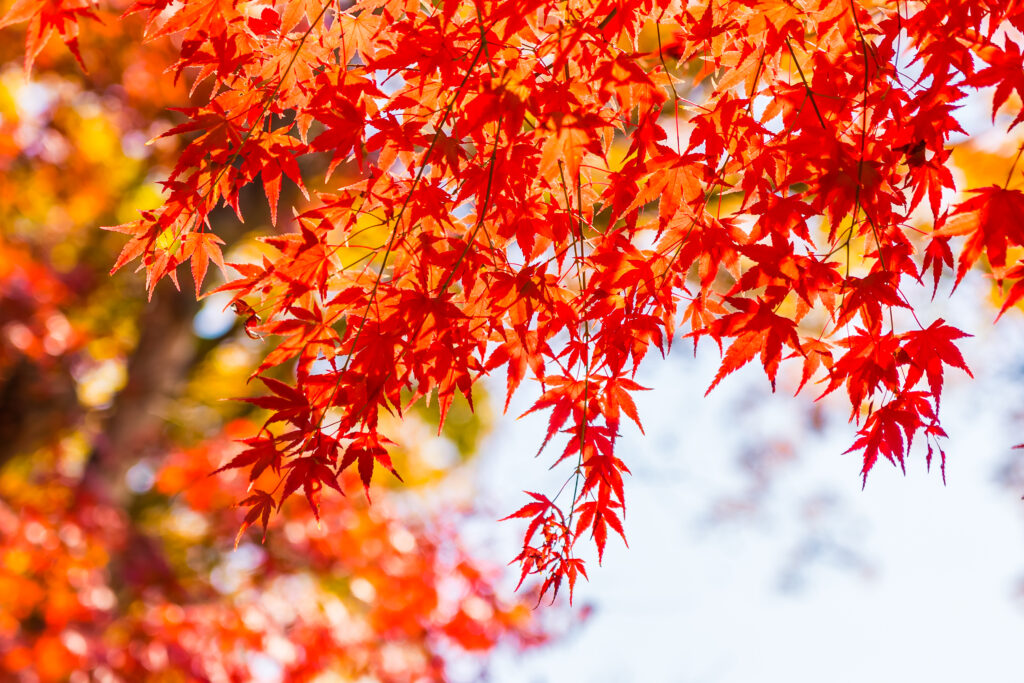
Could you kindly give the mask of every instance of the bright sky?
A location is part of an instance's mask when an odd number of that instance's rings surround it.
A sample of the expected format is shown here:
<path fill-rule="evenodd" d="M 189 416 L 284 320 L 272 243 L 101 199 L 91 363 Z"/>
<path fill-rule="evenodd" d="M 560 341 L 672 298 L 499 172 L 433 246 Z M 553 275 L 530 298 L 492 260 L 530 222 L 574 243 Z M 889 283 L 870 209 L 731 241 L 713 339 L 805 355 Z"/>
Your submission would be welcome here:
<path fill-rule="evenodd" d="M 594 616 L 563 643 L 534 654 L 501 656 L 491 668 L 494 679 L 504 682 L 788 682 L 899 681 L 1017 683 L 1022 680 L 1020 650 L 1024 637 L 1024 454 L 1010 448 L 1024 439 L 1024 317 L 1014 312 L 992 329 L 993 309 L 980 306 L 986 286 L 979 276 L 960 287 L 955 310 L 940 295 L 921 320 L 941 317 L 976 336 L 962 346 L 977 380 L 949 373 L 941 417 L 949 434 L 947 486 L 936 468 L 926 473 L 923 453 L 915 451 L 904 476 L 886 462 L 879 462 L 862 492 L 857 454 L 841 455 L 853 440 L 842 399 L 828 403 L 825 431 L 814 433 L 807 408 L 815 393 L 793 400 L 783 388 L 773 397 L 756 367 L 730 377 L 706 399 L 702 397 L 717 368 L 718 350 L 704 346 L 695 360 L 682 344 L 667 361 L 651 358 L 639 381 L 655 389 L 638 397 L 647 437 L 628 429 L 618 450 L 635 474 L 627 482 L 627 549 L 612 539 L 602 568 L 590 561 L 591 582 L 577 588 L 577 605 L 593 604 Z M 533 458 L 548 415 L 514 420 L 529 404 L 523 395 L 485 449 L 481 480 L 499 515 L 523 505 L 523 489 L 554 493 L 564 478 L 545 471 L 554 454 Z M 500 556 L 514 557 L 521 526 L 509 522 L 477 530 Z M 770 459 L 756 445 L 781 439 L 794 442 L 794 457 Z M 1015 489 L 998 483 L 997 472 L 1015 462 L 1019 472 Z"/>

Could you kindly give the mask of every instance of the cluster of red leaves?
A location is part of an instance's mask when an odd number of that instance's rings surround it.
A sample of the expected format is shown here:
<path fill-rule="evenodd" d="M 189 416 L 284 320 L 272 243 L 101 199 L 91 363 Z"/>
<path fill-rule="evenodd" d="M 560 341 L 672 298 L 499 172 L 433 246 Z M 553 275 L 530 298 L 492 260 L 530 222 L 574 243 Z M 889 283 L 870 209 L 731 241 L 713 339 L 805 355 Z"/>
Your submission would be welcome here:
<path fill-rule="evenodd" d="M 58 35 L 77 60 L 82 63 L 78 44 L 79 28 L 79 19 L 98 19 L 93 3 L 88 0 L 49 0 L 42 2 L 35 0 L 17 0 L 0 19 L 0 28 L 28 21 L 25 46 L 25 70 L 30 71 L 34 62 L 52 36 Z"/>
<path fill-rule="evenodd" d="M 264 380 L 271 393 L 258 404 L 272 413 L 264 429 L 228 467 L 274 472 L 284 485 L 250 493 L 248 524 L 263 520 L 293 492 L 303 492 L 316 510 L 318 493 L 354 466 L 365 488 L 376 466 L 393 471 L 378 417 L 384 411 L 400 414 L 418 399 L 438 400 L 443 417 L 456 392 L 467 395 L 478 378 L 504 368 L 510 396 L 528 376 L 543 388 L 532 410 L 551 410 L 545 444 L 558 438 L 572 496 L 561 505 L 542 494 L 512 516 L 532 519 L 520 558 L 524 575 L 539 571 L 551 591 L 583 572 L 575 541 L 589 535 L 603 554 L 608 528 L 622 535 L 624 463 L 614 453 L 623 414 L 639 425 L 632 377 L 651 346 L 665 353 L 681 319 L 694 339 L 711 338 L 725 349 L 718 380 L 757 358 L 774 385 L 783 359 L 803 362 L 803 382 L 821 378 L 828 393 L 844 385 L 861 431 L 851 450 L 863 452 L 865 477 L 879 456 L 901 463 L 915 438 L 926 440 L 930 455 L 943 433 L 937 418 L 945 366 L 967 369 L 955 345 L 962 331 L 894 313 L 911 308 L 903 289 L 930 267 L 936 282 L 953 261 L 950 237 L 965 235 L 956 281 L 984 255 L 999 277 L 1017 279 L 1010 302 L 1021 297 L 1022 265 L 1006 270 L 1007 249 L 1024 245 L 1018 220 L 1024 193 L 1008 187 L 984 188 L 958 206 L 942 200 L 953 184 L 946 142 L 958 130 L 954 103 L 981 87 L 996 86 L 996 110 L 1021 91 L 1020 44 L 1024 6 L 1012 0 L 902 2 L 719 0 L 694 4 L 668 0 L 414 2 L 366 0 L 345 7 L 313 1 L 140 0 L 128 12 L 146 12 L 150 38 L 175 34 L 181 50 L 173 69 L 207 83 L 210 96 L 169 133 L 190 141 L 166 183 L 165 205 L 118 229 L 131 237 L 114 269 L 140 258 L 151 287 L 189 260 L 197 292 L 210 262 L 223 263 L 208 217 L 222 203 L 237 208 L 239 190 L 262 182 L 275 219 L 283 177 L 303 188 L 302 156 L 317 154 L 359 170 L 362 180 L 320 192 L 295 209 L 294 231 L 265 240 L 271 251 L 260 262 L 234 264 L 227 285 L 252 334 L 276 340 L 260 371 L 294 362 L 294 384 Z M 919 259 L 915 225 L 927 214 L 933 229 Z"/>

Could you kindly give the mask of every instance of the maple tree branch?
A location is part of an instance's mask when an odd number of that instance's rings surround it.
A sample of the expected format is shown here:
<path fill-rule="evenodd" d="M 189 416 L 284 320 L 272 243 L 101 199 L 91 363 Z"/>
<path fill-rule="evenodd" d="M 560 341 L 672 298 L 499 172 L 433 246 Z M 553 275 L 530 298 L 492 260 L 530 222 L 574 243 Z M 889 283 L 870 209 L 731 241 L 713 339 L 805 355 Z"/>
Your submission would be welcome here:
<path fill-rule="evenodd" d="M 501 126 L 504 114 L 504 110 L 499 109 L 499 113 L 496 126 L 494 144 L 489 167 L 487 186 L 484 195 L 484 205 L 478 215 L 476 224 L 467 241 L 466 246 L 456 261 L 444 282 L 438 290 L 437 296 L 443 294 L 448 288 L 461 263 L 474 243 L 479 230 L 484 223 L 489 204 L 498 147 L 501 136 Z M 407 351 L 403 351 L 401 356 L 392 364 L 384 378 L 375 390 L 374 395 L 370 396 L 363 407 L 364 413 L 375 407 L 376 395 L 383 391 L 385 383 L 395 374 L 399 361 Z M 355 343 L 367 319 L 366 312 L 364 311 L 360 325 L 350 347 L 354 351 L 346 356 L 346 360 L 342 368 L 342 372 L 338 372 L 338 379 L 335 383 L 329 404 L 333 402 L 334 394 L 340 386 L 342 374 L 347 368 L 355 353 Z M 426 317 L 421 317 L 417 326 L 410 336 L 410 340 L 416 339 L 426 321 Z M 389 244 L 389 248 L 393 244 L 402 211 L 400 211 Z M 422 176 L 422 172 L 426 167 L 426 163 L 420 167 L 420 171 L 416 177 L 417 182 Z M 467 81 L 476 59 L 467 71 L 463 84 Z M 374 293 L 381 282 L 379 273 L 373 291 Z M 402 207 L 403 212 L 408 203 L 411 191 Z M 428 159 L 430 150 L 429 148 L 423 159 Z M 482 47 L 477 52 L 477 57 L 479 57 Z M 435 133 L 434 142 L 439 137 Z M 385 252 L 385 261 L 388 256 Z M 455 96 L 451 102 L 454 104 Z M 450 111 L 450 106 L 445 115 Z M 432 140 L 431 149 L 434 145 Z M 372 298 L 368 305 L 372 302 Z"/>
<path fill-rule="evenodd" d="M 484 26 L 484 22 L 478 4 L 474 3 L 474 7 L 477 19 L 477 23 L 480 33 L 480 41 L 487 59 L 485 60 L 489 75 L 493 78 L 494 72 L 492 61 L 488 47 L 488 43 Z"/>
<path fill-rule="evenodd" d="M 858 176 L 854 202 L 855 206 L 853 219 L 850 230 L 851 238 L 857 215 L 862 210 L 872 229 L 878 251 L 879 261 L 884 271 L 888 271 L 888 267 L 882 251 L 882 245 L 878 229 L 866 208 L 861 206 L 861 194 L 863 183 L 864 160 L 866 147 L 869 77 L 868 72 L 868 46 L 860 26 L 852 0 L 850 0 L 850 9 L 859 38 L 862 50 L 864 74 L 863 87 L 863 95 L 860 132 L 860 155 L 858 161 Z M 849 272 L 849 259 L 846 272 Z M 846 245 L 849 250 L 849 238 Z"/>
<path fill-rule="evenodd" d="M 343 373 L 347 369 L 352 358 L 355 354 L 356 344 L 365 325 L 367 315 L 375 298 L 387 260 L 393 248 L 401 220 L 416 188 L 427 168 L 427 161 L 439 138 L 440 131 L 445 124 L 458 98 L 459 94 L 468 81 L 477 62 L 485 47 L 481 42 L 463 78 L 443 112 L 441 120 L 428 148 L 424 153 L 423 160 L 408 192 L 395 218 L 395 224 L 385 251 L 381 267 L 370 293 L 370 299 L 361 317 L 361 321 L 349 347 L 354 351 L 348 355 L 342 369 Z M 335 392 L 340 386 L 341 373 L 339 373 L 339 380 L 335 387 Z"/>
<path fill-rule="evenodd" d="M 1024 154 L 1024 143 L 1019 148 L 1010 168 L 1003 186 L 1004 190 L 1008 189 L 1010 183 L 1014 172 L 1021 158 L 1022 154 Z"/>
<path fill-rule="evenodd" d="M 478 214 L 476 224 L 467 241 L 466 245 L 456 261 L 444 282 L 438 289 L 438 296 L 444 293 L 448 288 L 458 269 L 475 242 L 476 235 L 484 223 L 489 206 L 499 142 L 501 137 L 501 125 L 503 121 L 504 109 L 499 109 L 494 141 L 491 158 L 488 167 L 488 176 L 484 196 L 484 204 Z"/>
<path fill-rule="evenodd" d="M 586 446 L 586 436 L 589 419 L 589 383 L 591 358 L 590 357 L 590 346 L 591 342 L 589 321 L 584 317 L 584 332 L 583 365 L 584 379 L 583 412 L 580 430 L 580 450 L 575 471 L 573 498 L 571 502 L 568 523 L 569 529 L 572 533 L 572 522 L 576 508 L 578 487 L 580 479 L 583 475 L 582 468 L 582 463 Z M 581 202 L 581 181 L 579 171 L 577 171 L 577 208 L 580 249 L 579 265 L 577 267 L 581 283 L 581 289 L 580 296 L 584 296 L 586 288 L 586 277 L 583 268 L 584 249 L 583 218 Z"/>
<path fill-rule="evenodd" d="M 679 128 L 679 96 L 676 90 L 672 75 L 665 61 L 661 37 L 660 23 L 664 16 L 665 12 L 664 10 L 661 15 L 655 23 L 659 60 L 668 80 L 673 96 L 673 112 L 674 126 L 676 138 L 676 148 L 677 154 L 681 154 L 681 136 Z"/>
<path fill-rule="evenodd" d="M 579 454 L 573 473 L 574 488 L 570 506 L 568 525 L 571 530 L 578 494 L 579 481 L 582 475 L 582 461 L 586 445 L 586 434 L 589 417 L 589 387 L 590 365 L 589 349 L 590 345 L 590 330 L 589 321 L 584 318 L 584 387 L 582 419 L 579 431 Z M 579 232 L 578 240 L 574 237 L 572 244 L 575 259 L 577 264 L 576 268 L 580 291 L 579 296 L 583 297 L 586 289 L 585 272 L 583 266 L 583 244 L 584 240 L 583 227 L 583 218 L 581 202 L 581 178 L 577 172 L 577 219 Z M 559 160 L 558 165 L 563 193 L 567 209 L 571 206 L 564 171 L 564 162 Z"/>
<path fill-rule="evenodd" d="M 793 49 L 788 36 L 785 40 L 794 64 L 796 67 L 819 122 L 823 130 L 827 130 L 828 128 L 822 115 L 819 109 L 813 93 Z"/>
<path fill-rule="evenodd" d="M 294 65 L 309 36 L 314 30 L 328 10 L 333 4 L 333 0 L 327 0 L 319 12 L 298 40 L 295 48 L 285 68 L 270 94 L 264 98 L 264 103 L 261 111 L 255 122 L 243 132 L 237 149 L 229 159 L 210 180 L 209 189 L 211 194 L 217 190 L 218 184 L 229 168 L 233 168 L 235 163 L 241 156 L 243 147 L 257 130 L 262 133 L 263 123 L 285 79 Z M 202 220 L 197 213 L 192 230 L 201 228 Z M 186 230 L 183 223 L 181 231 L 175 234 L 175 239 L 179 239 Z"/>
<path fill-rule="evenodd" d="M 598 29 L 603 30 L 611 21 L 616 15 L 618 11 L 618 6 L 612 8 L 608 15 L 598 24 Z"/>

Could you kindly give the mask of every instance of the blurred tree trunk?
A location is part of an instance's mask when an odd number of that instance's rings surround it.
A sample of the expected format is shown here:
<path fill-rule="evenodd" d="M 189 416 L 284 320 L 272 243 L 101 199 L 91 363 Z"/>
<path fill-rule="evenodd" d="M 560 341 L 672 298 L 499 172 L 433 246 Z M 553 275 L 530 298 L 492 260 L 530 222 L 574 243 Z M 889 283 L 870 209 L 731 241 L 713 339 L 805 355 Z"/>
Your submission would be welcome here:
<path fill-rule="evenodd" d="M 0 468 L 16 455 L 29 453 L 52 442 L 53 436 L 78 420 L 79 410 L 74 379 L 62 362 L 56 361 L 53 367 L 45 368 L 23 355 L 0 373 Z"/>
<path fill-rule="evenodd" d="M 124 505 L 131 494 L 125 481 L 125 474 L 130 467 L 149 454 L 156 456 L 161 453 L 164 442 L 166 406 L 180 396 L 196 352 L 196 343 L 193 331 L 193 320 L 199 306 L 191 292 L 176 290 L 166 282 L 156 288 L 152 301 L 144 309 L 140 320 L 139 341 L 128 362 L 126 384 L 116 396 L 101 429 L 83 475 L 82 486 L 93 495 L 119 506 Z"/>

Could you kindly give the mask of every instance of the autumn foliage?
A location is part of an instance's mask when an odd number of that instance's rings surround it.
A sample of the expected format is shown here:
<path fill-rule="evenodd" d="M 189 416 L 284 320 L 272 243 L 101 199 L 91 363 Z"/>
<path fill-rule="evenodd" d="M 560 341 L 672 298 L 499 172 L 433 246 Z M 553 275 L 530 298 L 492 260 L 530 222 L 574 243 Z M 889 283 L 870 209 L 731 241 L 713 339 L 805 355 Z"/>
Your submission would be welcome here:
<path fill-rule="evenodd" d="M 478 2 L 373 0 L 355 3 L 140 0 L 124 14 L 145 18 L 145 41 L 173 40 L 170 77 L 188 81 L 194 102 L 162 136 L 183 141 L 157 207 L 111 229 L 127 236 L 114 270 L 133 264 L 143 270 L 151 293 L 163 278 L 188 278 L 200 294 L 212 264 L 247 332 L 266 346 L 256 375 L 267 391 L 246 399 L 267 412 L 261 427 L 221 470 L 242 470 L 250 481 L 243 527 L 262 524 L 295 493 L 319 516 L 331 497 L 370 489 L 372 475 L 398 476 L 386 416 L 401 416 L 421 402 L 438 403 L 442 424 L 457 395 L 472 399 L 472 386 L 486 375 L 505 374 L 508 398 L 528 382 L 540 388 L 531 410 L 550 415 L 543 443 L 567 477 L 561 491 L 534 492 L 512 517 L 529 520 L 519 564 L 553 594 L 585 573 L 579 540 L 592 539 L 600 559 L 610 532 L 624 537 L 626 463 L 614 447 L 625 420 L 642 426 L 634 400 L 636 370 L 652 348 L 663 355 L 679 337 L 718 344 L 724 357 L 710 389 L 749 362 L 761 365 L 774 388 L 784 365 L 795 365 L 801 391 L 847 394 L 864 478 L 880 458 L 902 466 L 915 442 L 944 466 L 939 408 L 947 369 L 969 371 L 956 345 L 965 332 L 915 315 L 912 289 L 938 290 L 948 272 L 956 285 L 978 263 L 1009 289 L 1004 311 L 1024 296 L 1021 166 L 1008 162 L 1002 185 L 955 187 L 949 141 L 963 130 L 957 111 L 965 97 L 993 87 L 992 120 L 1011 129 L 1022 121 L 1024 3 L 1013 0 L 898 2 L 851 0 L 715 0 L 697 3 L 662 0 Z M 92 8 L 78 0 L 19 0 L 0 25 L 27 21 L 26 64 L 57 33 L 75 54 L 77 35 L 91 26 Z M 245 219 L 241 198 L 249 185 L 261 187 L 277 230 L 244 258 L 226 258 L 210 217 L 223 206 Z"/>

